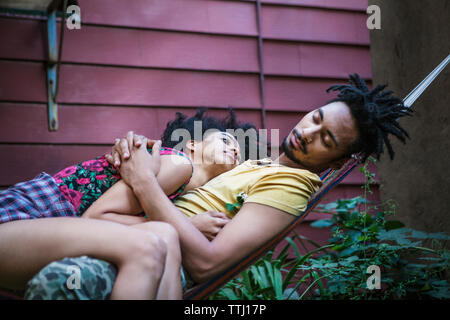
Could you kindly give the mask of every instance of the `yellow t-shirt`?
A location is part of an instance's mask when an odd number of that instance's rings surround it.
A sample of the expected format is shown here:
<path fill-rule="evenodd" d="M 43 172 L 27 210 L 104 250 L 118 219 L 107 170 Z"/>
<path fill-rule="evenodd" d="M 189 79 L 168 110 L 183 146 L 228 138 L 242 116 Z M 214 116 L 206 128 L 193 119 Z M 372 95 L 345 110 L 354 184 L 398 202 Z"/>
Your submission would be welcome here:
<path fill-rule="evenodd" d="M 234 204 L 238 202 L 237 195 L 244 191 L 246 199 L 243 203 L 253 202 L 273 207 L 296 216 L 302 213 L 306 208 L 309 198 L 322 184 L 320 178 L 315 174 L 307 170 L 293 168 L 277 164 L 268 158 L 260 160 L 248 160 L 235 168 L 216 177 L 204 185 L 192 190 L 175 200 L 174 204 L 188 217 L 210 210 L 225 212 L 231 219 L 236 213 L 227 211 L 226 204 Z"/>

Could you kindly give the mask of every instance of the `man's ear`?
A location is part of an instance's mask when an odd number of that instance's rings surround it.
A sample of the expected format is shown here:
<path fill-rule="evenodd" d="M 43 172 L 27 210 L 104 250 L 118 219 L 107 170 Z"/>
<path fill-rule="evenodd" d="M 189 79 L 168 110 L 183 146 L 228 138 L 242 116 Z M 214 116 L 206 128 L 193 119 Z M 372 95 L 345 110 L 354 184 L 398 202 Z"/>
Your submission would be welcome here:
<path fill-rule="evenodd" d="M 346 162 L 350 160 L 351 156 L 347 157 L 344 157 L 334 161 L 330 164 L 330 168 L 334 170 L 337 170 L 341 168 Z"/>

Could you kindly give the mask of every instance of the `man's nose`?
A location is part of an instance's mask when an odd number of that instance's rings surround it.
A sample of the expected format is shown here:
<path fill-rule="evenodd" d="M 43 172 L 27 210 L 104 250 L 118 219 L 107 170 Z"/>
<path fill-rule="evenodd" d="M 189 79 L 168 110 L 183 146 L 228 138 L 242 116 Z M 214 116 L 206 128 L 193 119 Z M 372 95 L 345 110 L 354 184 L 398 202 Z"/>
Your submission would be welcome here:
<path fill-rule="evenodd" d="M 321 128 L 320 126 L 310 126 L 312 127 L 304 128 L 302 133 L 302 137 L 306 143 L 311 143 L 313 140 L 313 136 L 322 129 Z"/>

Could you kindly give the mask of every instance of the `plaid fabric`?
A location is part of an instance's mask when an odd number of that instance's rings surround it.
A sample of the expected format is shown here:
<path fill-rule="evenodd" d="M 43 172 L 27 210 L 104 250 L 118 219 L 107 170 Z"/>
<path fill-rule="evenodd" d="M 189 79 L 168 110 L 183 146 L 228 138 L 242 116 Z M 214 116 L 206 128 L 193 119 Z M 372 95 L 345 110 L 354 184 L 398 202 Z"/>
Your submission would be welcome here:
<path fill-rule="evenodd" d="M 44 171 L 31 180 L 15 184 L 8 189 L 0 192 L 0 223 L 17 220 L 67 216 L 76 216 L 75 210 L 68 200 L 63 196 L 53 178 Z"/>

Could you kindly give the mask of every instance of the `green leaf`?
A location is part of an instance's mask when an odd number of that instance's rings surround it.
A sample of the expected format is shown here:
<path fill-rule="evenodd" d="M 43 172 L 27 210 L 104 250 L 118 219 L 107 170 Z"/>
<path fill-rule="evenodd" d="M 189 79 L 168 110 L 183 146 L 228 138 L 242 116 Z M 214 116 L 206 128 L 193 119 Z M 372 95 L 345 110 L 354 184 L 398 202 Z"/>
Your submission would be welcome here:
<path fill-rule="evenodd" d="M 232 289 L 228 288 L 224 288 L 223 290 L 222 288 L 222 293 L 227 299 L 232 300 L 239 300 L 238 298 Z"/>
<path fill-rule="evenodd" d="M 294 288 L 288 288 L 284 290 L 283 295 L 283 299 L 288 300 L 297 300 L 299 299 L 299 295 L 295 290 Z"/>
<path fill-rule="evenodd" d="M 278 300 L 282 300 L 283 296 L 283 285 L 282 276 L 280 270 L 277 268 L 275 268 L 274 271 L 274 287 L 277 301 Z"/>
<path fill-rule="evenodd" d="M 384 226 L 387 231 L 403 228 L 405 226 L 402 222 L 393 220 L 388 220 L 390 221 L 386 221 Z"/>
<path fill-rule="evenodd" d="M 247 271 L 241 273 L 242 277 L 242 282 L 245 287 L 250 288 L 251 288 L 251 283 L 249 275 L 249 272 Z M 252 266 L 250 270 L 250 272 L 252 272 L 252 268 L 255 268 Z"/>
<path fill-rule="evenodd" d="M 311 223 L 310 225 L 311 227 L 320 228 L 324 228 L 332 226 L 335 223 L 330 219 L 323 219 L 321 220 L 317 220 Z"/>
<path fill-rule="evenodd" d="M 436 233 L 427 233 L 414 230 L 411 232 L 411 236 L 414 238 L 419 238 L 417 239 L 424 238 L 440 240 L 450 240 L 450 236 L 442 232 Z"/>
<path fill-rule="evenodd" d="M 371 225 L 368 229 L 368 231 L 375 233 L 378 233 L 379 231 L 379 227 L 375 224 Z"/>
<path fill-rule="evenodd" d="M 336 245 L 332 247 L 331 246 L 331 250 L 336 251 L 340 251 L 344 249 L 345 247 L 345 246 L 341 244 L 337 244 L 339 245 Z"/>
<path fill-rule="evenodd" d="M 434 289 L 426 292 L 424 292 L 424 293 L 438 299 L 449 299 L 450 297 L 450 289 L 447 285 L 447 287 L 443 287 L 433 288 Z"/>
<path fill-rule="evenodd" d="M 297 246 L 295 243 L 290 237 L 286 237 L 285 239 L 291 246 L 295 251 L 297 258 L 302 258 L 302 255 L 301 255 Z"/>

